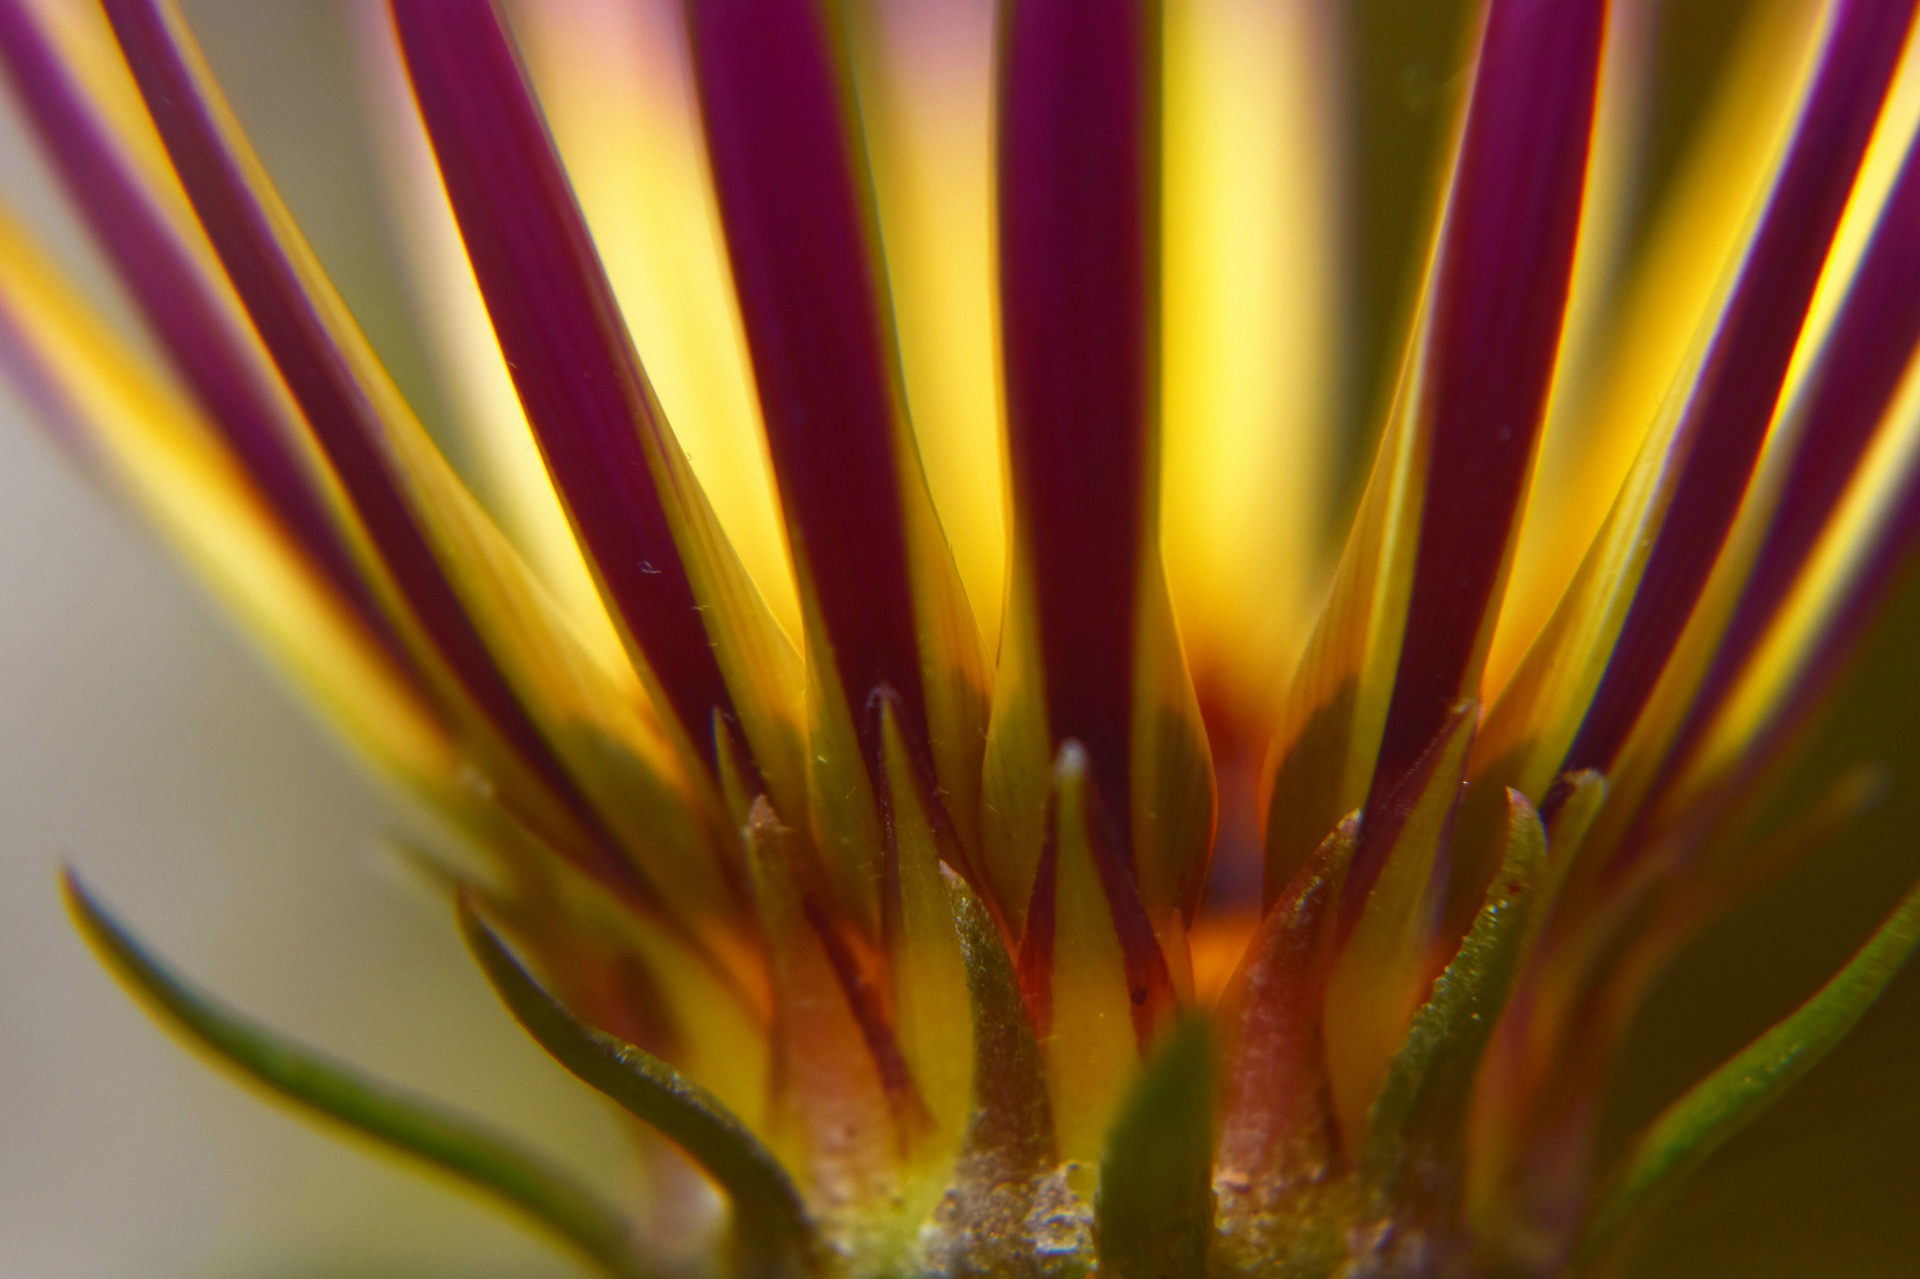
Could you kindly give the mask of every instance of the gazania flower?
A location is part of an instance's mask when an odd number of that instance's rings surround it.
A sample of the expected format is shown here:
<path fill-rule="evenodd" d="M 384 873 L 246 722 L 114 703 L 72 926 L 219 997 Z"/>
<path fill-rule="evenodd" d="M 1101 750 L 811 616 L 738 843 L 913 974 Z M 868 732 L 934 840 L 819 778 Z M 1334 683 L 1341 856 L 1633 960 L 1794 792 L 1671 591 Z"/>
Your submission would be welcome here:
<path fill-rule="evenodd" d="M 1630 236 L 1624 187 L 1648 34 L 1635 4 L 1488 0 L 1386 422 L 1358 504 L 1336 536 L 1326 202 L 1313 196 L 1312 21 L 1304 7 L 1009 0 L 992 17 L 991 109 L 955 88 L 946 8 L 691 0 L 655 63 L 610 81 L 602 33 L 547 5 L 520 15 L 554 122 L 490 0 L 396 0 L 373 40 L 391 61 L 396 162 L 410 188 L 481 458 L 465 479 L 416 419 L 294 225 L 166 0 L 106 0 L 104 25 L 69 7 L 0 0 L 0 49 L 19 99 L 145 330 L 135 341 L 95 315 L 15 222 L 0 223 L 0 351 L 54 434 L 180 546 L 379 770 L 445 820 L 446 846 L 409 855 L 448 892 L 478 962 L 527 1032 L 626 1115 L 655 1192 L 689 1212 L 611 1203 L 538 1154 L 278 1037 L 175 976 L 69 877 L 80 928 L 169 1024 L 284 1096 L 470 1181 L 620 1275 L 1563 1275 L 1605 1267 L 1675 1185 L 1843 1037 L 1920 940 L 1920 895 L 1907 898 L 1821 991 L 1677 1100 L 1615 1157 L 1596 1129 L 1630 1021 L 1659 972 L 1705 923 L 1820 843 L 1872 789 L 1850 774 L 1813 810 L 1779 819 L 1760 803 L 1907 557 L 1920 524 L 1920 75 L 1909 1 L 1846 0 L 1773 14 L 1738 58 L 1710 164 L 1677 180 L 1664 228 Z M 626 127 L 644 142 L 621 171 L 590 145 Z"/>

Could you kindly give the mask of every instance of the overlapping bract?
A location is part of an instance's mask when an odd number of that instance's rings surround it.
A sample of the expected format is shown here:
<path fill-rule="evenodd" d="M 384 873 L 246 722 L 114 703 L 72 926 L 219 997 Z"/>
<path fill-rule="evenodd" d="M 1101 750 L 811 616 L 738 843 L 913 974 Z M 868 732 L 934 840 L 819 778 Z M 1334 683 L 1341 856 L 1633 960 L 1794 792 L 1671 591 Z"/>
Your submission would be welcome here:
<path fill-rule="evenodd" d="M 1642 252 L 1638 288 L 1697 297 L 1692 323 L 1604 334 L 1609 163 L 1640 48 L 1600 0 L 1489 0 L 1392 411 L 1320 610 L 1233 641 L 1231 600 L 1194 605 L 1162 518 L 1194 498 L 1160 473 L 1194 412 L 1163 397 L 1247 378 L 1165 326 L 1210 323 L 1193 300 L 1232 293 L 1164 237 L 1203 221 L 1172 175 L 1208 173 L 1192 123 L 1221 118 L 1193 62 L 1227 57 L 1243 0 L 1014 0 L 998 10 L 991 173 L 976 174 L 981 278 L 955 285 L 901 190 L 915 153 L 910 50 L 951 19 L 908 6 L 695 0 L 614 18 L 584 2 L 516 10 L 530 63 L 492 0 L 395 0 L 375 39 L 410 165 L 443 183 L 419 230 L 471 272 L 441 296 L 451 326 L 485 324 L 492 419 L 541 459 L 487 509 L 416 421 L 279 200 L 168 0 L 105 0 L 105 24 L 53 3 L 0 0 L 0 47 L 18 96 L 161 358 L 99 321 L 12 220 L 0 226 L 0 355 L 59 438 L 142 509 L 283 658 L 372 762 L 448 819 L 462 856 L 436 867 L 505 1003 L 558 1059 L 652 1128 L 639 1149 L 666 1177 L 709 1176 L 736 1217 L 713 1254 L 744 1274 L 1257 1275 L 1555 1273 L 1600 1262 L 1669 1186 L 1837 1040 L 1915 945 L 1912 899 L 1830 987 L 1664 1115 L 1616 1173 L 1594 1166 L 1596 1110 L 1629 1021 L 1654 976 L 1712 915 L 1843 823 L 1870 790 L 1851 775 L 1801 823 L 1756 842 L 1752 783 L 1780 765 L 1920 534 L 1920 74 L 1909 3 L 1840 0 L 1761 30 L 1743 58 L 1776 71 L 1731 175 L 1674 196 L 1693 258 Z M 77 909 L 111 963 L 192 1035 L 277 1089 L 493 1189 L 616 1271 L 649 1264 L 588 1196 L 528 1158 L 318 1065 L 192 993 L 76 891 Z M 709 176 L 688 194 L 687 145 L 638 144 L 627 159 L 697 214 L 648 219 L 598 198 L 579 115 L 542 115 L 540 57 L 591 67 L 594 40 L 643 28 Z M 740 511 L 759 487 L 688 455 L 722 406 L 757 405 L 788 559 L 770 562 Z M 934 461 L 1005 446 L 1004 598 L 982 599 L 981 510 L 959 510 Z M 730 355 L 639 342 L 628 260 L 667 303 L 744 340 Z M 1264 872 L 1212 868 L 1220 776 L 1258 784 Z M 928 322 L 998 309 L 1001 403 L 968 415 L 915 397 L 996 374 L 992 353 Z M 1302 594 L 1316 567 L 1241 556 L 1233 592 Z M 1561 502 L 1568 456 L 1617 460 L 1609 508 Z M 645 123 L 661 83 L 611 81 L 608 118 Z M 1307 555 L 1317 513 L 1273 541 Z M 1723 276 L 1690 294 L 1703 255 Z"/>

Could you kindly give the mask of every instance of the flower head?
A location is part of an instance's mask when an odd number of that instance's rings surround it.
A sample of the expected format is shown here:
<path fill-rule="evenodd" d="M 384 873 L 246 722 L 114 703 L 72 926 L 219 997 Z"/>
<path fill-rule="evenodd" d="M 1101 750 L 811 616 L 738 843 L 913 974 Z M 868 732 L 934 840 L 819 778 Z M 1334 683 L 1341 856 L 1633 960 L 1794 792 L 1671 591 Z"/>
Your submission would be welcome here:
<path fill-rule="evenodd" d="M 1703 924 L 1836 828 L 1872 790 L 1857 774 L 1784 830 L 1756 829 L 1755 793 L 1788 756 L 1920 532 L 1920 62 L 1910 52 L 1912 2 L 1838 0 L 1755 36 L 1717 164 L 1673 195 L 1672 228 L 1628 243 L 1620 189 L 1646 35 L 1632 4 L 1488 0 L 1397 381 L 1364 492 L 1332 541 L 1322 206 L 1287 184 L 1314 172 L 1311 147 L 1280 157 L 1287 85 L 1311 84 L 1312 6 L 1011 0 L 992 14 L 991 112 L 943 78 L 961 8 L 694 0 L 601 97 L 606 10 L 529 6 L 515 35 L 491 0 L 395 0 L 374 37 L 395 93 L 394 144 L 448 283 L 436 321 L 467 361 L 468 417 L 497 431 L 490 473 L 464 478 L 417 420 L 279 200 L 168 0 L 104 0 L 104 25 L 67 6 L 0 0 L 0 58 L 156 354 L 97 319 L 13 221 L 0 222 L 0 353 L 59 439 L 139 506 L 221 591 L 376 767 L 446 821 L 448 848 L 417 858 L 449 891 L 479 963 L 531 1034 L 636 1119 L 636 1148 L 665 1178 L 718 1191 L 732 1225 L 691 1231 L 690 1262 L 763 1274 L 1554 1275 L 1601 1265 L 1671 1186 L 1840 1039 L 1920 939 L 1916 895 L 1817 996 L 1675 1103 L 1613 1165 L 1600 1161 L 1595 1117 L 1629 1023 L 1655 976 Z M 669 1247 L 537 1156 L 290 1046 L 175 979 L 70 879 L 81 926 L 172 1022 L 284 1094 L 490 1189 L 618 1273 L 652 1273 Z M 650 141 L 626 160 L 644 179 L 610 200 L 586 142 L 623 126 Z M 646 258 L 647 291 L 618 290 L 623 255 Z M 915 172 L 944 128 L 952 170 Z M 1287 279 L 1246 251 L 1294 255 Z"/>

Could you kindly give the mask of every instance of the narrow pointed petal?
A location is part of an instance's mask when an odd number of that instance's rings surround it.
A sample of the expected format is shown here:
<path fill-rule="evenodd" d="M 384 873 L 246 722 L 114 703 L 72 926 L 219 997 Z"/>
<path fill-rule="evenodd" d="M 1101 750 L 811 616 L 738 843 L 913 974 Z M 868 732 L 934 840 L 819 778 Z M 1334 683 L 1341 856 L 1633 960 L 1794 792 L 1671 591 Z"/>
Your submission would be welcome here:
<path fill-rule="evenodd" d="M 311 698 L 325 719 L 382 774 L 463 826 L 475 807 L 460 784 L 461 759 L 446 727 L 388 650 L 366 631 L 364 617 L 345 603 L 282 523 L 198 407 L 107 327 L 13 221 L 0 213 L 0 364 L 46 426 L 139 511 Z"/>
<path fill-rule="evenodd" d="M 959 589 L 905 420 L 885 277 L 874 236 L 864 153 L 847 115 L 848 89 L 830 15 L 809 0 L 750 5 L 734 0 L 696 0 L 687 10 L 710 159 L 767 433 L 801 581 L 803 604 L 818 609 L 842 688 L 856 707 L 881 684 L 896 690 L 911 737 L 936 741 L 953 727 L 936 721 L 937 692 L 922 682 L 949 672 L 925 667 L 977 660 L 977 634 L 933 641 L 926 623 L 940 611 L 928 592 Z M 965 611 L 963 594 L 947 605 Z"/>
<path fill-rule="evenodd" d="M 1542 6 L 1516 0 L 1489 6 L 1452 188 L 1392 415 L 1330 599 L 1295 681 L 1269 766 L 1268 889 L 1270 895 L 1341 814 L 1394 793 L 1462 698 L 1477 696 L 1542 421 L 1572 275 L 1605 27 L 1605 5 L 1594 0 Z"/>
<path fill-rule="evenodd" d="M 423 634 L 415 656 L 445 664 L 450 695 L 469 698 L 480 719 L 552 796 L 558 812 L 533 819 L 555 831 L 555 843 L 643 896 L 651 892 L 613 849 L 617 843 L 572 780 L 470 616 L 422 523 L 429 514 L 461 524 L 480 515 L 413 417 L 293 225 L 213 86 L 180 17 L 168 0 L 111 0 L 108 17 L 193 205 L 264 344 L 351 500 L 404 607 Z M 522 600 L 531 621 L 542 610 Z"/>
<path fill-rule="evenodd" d="M 1682 755 L 1710 722 L 1814 554 L 1890 410 L 1920 338 L 1920 147 L 1912 147 L 1880 218 L 1878 228 L 1861 261 L 1805 397 L 1803 434 L 1765 539 L 1755 556 L 1753 569 L 1674 751 Z"/>
<path fill-rule="evenodd" d="M 721 524 L 786 635 L 802 631 L 780 512 L 708 165 L 681 0 L 545 0 L 511 7 L 512 28 L 549 124 L 646 372 Z"/>
<path fill-rule="evenodd" d="M 1082 743 L 1105 800 L 1123 820 L 1119 835 L 1152 912 L 1193 909 L 1212 837 L 1213 799 L 1206 741 L 1167 600 L 1158 531 L 1158 13 L 1155 5 L 1129 0 L 1090 13 L 1056 0 L 1023 0 L 1005 10 L 1000 66 L 999 173 L 1000 280 L 1015 562 L 989 752 L 1051 753 L 1068 738 Z M 1033 851 L 1018 845 L 1000 855 L 1022 875 Z M 1010 834 L 1031 836 L 1034 819 L 1015 809 Z M 990 808 L 1035 799 L 1030 793 L 989 795 Z"/>
<path fill-rule="evenodd" d="M 22 0 L 0 2 L 0 52 L 19 97 L 95 239 L 111 259 L 149 326 L 280 520 L 372 632 L 398 656 L 401 651 L 295 443 L 300 426 L 287 420 L 286 406 L 268 384 L 257 355 L 195 257 L 143 187 L 137 173 Z"/>
<path fill-rule="evenodd" d="M 397 0 L 391 8 L 407 68 L 468 254 L 521 401 L 606 594 L 691 741 L 710 751 L 707 729 L 713 709 L 734 712 L 661 491 L 650 455 L 677 448 L 627 335 L 612 290 L 492 0 Z"/>
<path fill-rule="evenodd" d="M 679 1146 L 727 1193 L 733 1207 L 735 1229 L 752 1274 L 786 1274 L 810 1262 L 818 1245 L 815 1229 L 789 1176 L 774 1157 L 719 1100 L 658 1058 L 585 1025 L 541 988 L 463 898 L 459 920 L 468 943 L 504 1002 L 527 1031 L 565 1067 Z"/>
<path fill-rule="evenodd" d="M 594 1260 L 611 1275 L 640 1279 L 649 1269 L 637 1254 L 621 1213 L 551 1164 L 476 1121 L 372 1079 L 305 1046 L 281 1036 L 223 1006 L 172 973 L 97 903 L 70 869 L 63 874 L 62 889 L 78 928 L 108 967 L 153 1006 L 169 1028 L 297 1108 L 349 1127 L 382 1147 L 414 1157 L 510 1205 Z"/>
<path fill-rule="evenodd" d="M 1668 447 L 1674 475 L 1661 485 L 1658 522 L 1598 684 L 1565 756 L 1565 770 L 1611 767 L 1674 650 L 1733 520 L 1767 431 L 1804 317 L 1914 15 L 1913 3 L 1847 0 L 1835 9 L 1820 68 L 1769 200 Z"/>
<path fill-rule="evenodd" d="M 1757 775 L 1796 739 L 1843 677 L 1850 661 L 1897 587 L 1920 539 L 1920 382 L 1910 374 L 1902 394 L 1901 429 L 1880 443 L 1892 446 L 1883 466 L 1871 457 L 1821 545 L 1700 747 L 1698 766 L 1702 772 L 1746 752 L 1749 761 L 1732 777 Z"/>
<path fill-rule="evenodd" d="M 1516 978 L 1518 963 L 1547 862 L 1547 835 L 1537 812 L 1524 796 L 1509 789 L 1509 829 L 1505 853 L 1481 911 L 1412 1024 L 1369 1113 L 1362 1168 L 1380 1204 L 1410 1205 L 1414 1214 L 1446 1226 L 1457 1220 L 1462 1199 L 1468 1110 L 1477 1073 Z"/>
<path fill-rule="evenodd" d="M 1213 1232 L 1214 1208 L 1211 1169 L 1214 1140 L 1214 1094 L 1217 1087 L 1218 1059 L 1211 1026 L 1197 1015 L 1172 1029 L 1146 1064 L 1115 1118 L 1102 1159 L 1096 1209 L 1101 1274 L 1123 1279 L 1187 1279 L 1205 1272 Z"/>
<path fill-rule="evenodd" d="M 1343 880 L 1358 837 L 1358 819 L 1349 817 L 1330 833 L 1270 910 L 1221 1006 L 1225 1038 L 1221 1130 L 1214 1174 L 1225 1246 L 1241 1269 L 1256 1269 L 1260 1258 L 1301 1251 L 1286 1198 L 1325 1179 L 1339 1159 L 1322 1028 L 1333 921 Z"/>
<path fill-rule="evenodd" d="M 1486 19 L 1464 135 L 1440 238 L 1417 380 L 1426 442 L 1418 547 L 1394 684 L 1370 794 L 1377 797 L 1393 790 L 1444 725 L 1457 698 L 1477 695 L 1548 391 L 1572 277 L 1607 10 L 1600 0 L 1555 4 L 1493 3 Z"/>
<path fill-rule="evenodd" d="M 1513 566 L 1487 667 L 1486 692 L 1499 696 L 1548 620 L 1612 508 L 1647 437 L 1658 424 L 1666 398 L 1697 356 L 1695 336 L 1721 302 L 1726 269 L 1750 234 L 1752 211 L 1763 202 L 1818 51 L 1823 5 L 1781 4 L 1748 8 L 1669 187 L 1644 228 L 1624 276 L 1614 281 L 1605 328 L 1587 365 L 1559 371 Z M 1609 31 L 1635 19 L 1614 8 Z"/>
<path fill-rule="evenodd" d="M 460 460 L 461 475 L 580 632 L 589 649 L 607 666 L 633 665 L 630 645 L 623 639 L 547 466 L 496 335 L 416 101 L 388 7 L 374 0 L 351 5 L 349 22 L 359 73 L 366 86 L 367 127 L 380 165 L 380 197 L 399 250 L 398 271 L 422 342 L 433 391 L 446 410 L 437 425 L 443 450 Z"/>
<path fill-rule="evenodd" d="M 883 935 L 887 942 L 895 1027 L 905 1061 L 935 1121 L 934 1140 L 918 1156 L 934 1161 L 952 1157 L 967 1119 L 973 1051 L 969 1023 L 953 1013 L 968 997 L 963 948 L 941 873 L 943 846 L 949 857 L 959 852 L 953 832 L 939 828 L 944 816 L 930 801 L 930 782 L 925 765 L 915 760 L 890 699 L 881 706 L 887 805 L 888 870 L 883 888 Z"/>
<path fill-rule="evenodd" d="M 1577 1257 L 1589 1264 L 1599 1261 L 1654 1212 L 1674 1186 L 1787 1091 L 1845 1037 L 1920 945 L 1920 890 L 1913 891 L 1839 973 L 1794 1012 L 1699 1083 L 1666 1110 L 1629 1150 L 1616 1176 L 1597 1201 L 1580 1241 Z"/>
<path fill-rule="evenodd" d="M 881 745 L 863 708 L 875 688 L 893 690 L 908 738 L 930 750 L 946 806 L 968 810 L 953 823 L 964 839 L 972 840 L 987 699 L 985 665 L 975 625 L 930 497 L 904 404 L 886 281 L 874 229 L 865 156 L 854 125 L 835 18 L 812 0 L 753 5 L 734 0 L 701 0 L 688 6 L 688 23 L 714 184 L 799 584 L 808 664 L 809 780 L 815 832 L 836 878 L 844 910 L 870 931 L 878 920 L 872 863 L 879 849 L 871 796 Z"/>
<path fill-rule="evenodd" d="M 1056 764 L 1052 864 L 1040 877 L 1050 894 L 1029 908 L 1020 961 L 1032 1004 L 1039 995 L 1054 1111 L 1062 1158 L 1090 1168 L 1116 1104 L 1139 1059 L 1172 1010 L 1173 990 L 1165 956 L 1112 836 L 1110 817 L 1101 805 L 1085 752 L 1069 741 Z"/>
<path fill-rule="evenodd" d="M 905 395 L 930 488 L 982 635 L 998 635 L 1006 571 L 1005 460 L 996 348 L 992 103 L 997 4 L 992 0 L 927 5 L 914 0 L 882 0 L 842 11 L 898 335 Z"/>
<path fill-rule="evenodd" d="M 1143 0 L 1122 0 L 1091 13 L 1056 0 L 1023 0 L 1004 11 L 999 132 L 1002 323 L 1016 540 L 1029 550 L 1051 739 L 1081 741 L 1103 795 L 1116 813 L 1128 813 L 1134 639 L 1153 418 L 1153 210 L 1154 16 Z"/>
<path fill-rule="evenodd" d="M 1365 1129 L 1365 1118 L 1422 995 L 1429 974 L 1428 955 L 1446 874 L 1447 846 L 1461 791 L 1464 770 L 1478 715 L 1474 703 L 1459 706 L 1444 734 L 1431 743 L 1420 765 L 1362 826 L 1358 845 L 1342 889 L 1338 927 L 1343 938 L 1326 993 L 1325 1034 L 1332 1087 L 1343 1144 L 1350 1153 L 1358 1151 Z"/>

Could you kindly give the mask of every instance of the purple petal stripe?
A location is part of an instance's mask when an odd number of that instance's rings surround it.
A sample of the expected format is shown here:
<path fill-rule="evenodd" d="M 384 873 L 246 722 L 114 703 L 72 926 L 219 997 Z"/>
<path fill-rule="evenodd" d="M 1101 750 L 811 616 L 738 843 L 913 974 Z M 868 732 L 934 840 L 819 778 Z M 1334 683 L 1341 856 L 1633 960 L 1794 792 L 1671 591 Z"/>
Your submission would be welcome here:
<path fill-rule="evenodd" d="M 886 684 L 899 694 L 904 722 L 913 741 L 926 741 L 926 722 L 894 438 L 901 407 L 892 330 L 869 212 L 864 161 L 845 107 L 848 92 L 824 7 L 813 0 L 688 0 L 689 29 L 713 175 L 765 425 L 791 542 L 812 581 L 841 683 L 868 759 L 879 757 L 873 718 L 858 713 L 872 690 Z"/>
<path fill-rule="evenodd" d="M 1004 6 L 999 91 L 999 216 L 1004 364 L 1015 525 L 1031 562 L 1051 742 L 1081 741 L 1110 812 L 1129 814 L 1134 652 L 1156 383 L 1157 19 L 1148 0 L 1122 0 L 1090 5 L 1064 0 L 1014 0 Z"/>
<path fill-rule="evenodd" d="M 1605 0 L 1495 0 L 1487 17 L 1467 120 L 1439 247 L 1425 357 L 1428 402 L 1421 408 L 1431 440 L 1408 616 L 1368 805 L 1395 791 L 1442 729 L 1459 697 L 1474 695 L 1490 618 L 1524 493 L 1550 383 L 1572 272 L 1605 26 Z"/>
<path fill-rule="evenodd" d="M 288 532 L 403 670 L 412 669 L 302 463 L 291 447 L 281 420 L 187 249 L 182 245 L 88 105 L 73 78 L 21 0 L 0 0 L 0 52 L 19 100 L 98 245 L 108 255 L 154 336 Z"/>
<path fill-rule="evenodd" d="M 1626 620 L 1561 772 L 1611 768 L 1679 638 L 1746 491 L 1818 278 L 1913 17 L 1914 0 L 1841 0 L 1813 86 L 1765 213 L 1708 351 L 1672 446 L 1681 472 Z"/>
<path fill-rule="evenodd" d="M 1679 759 L 1711 720 L 1813 552 L 1893 398 L 1920 339 L 1920 146 L 1911 147 L 1838 315 L 1807 394 L 1804 427 L 1780 500 L 1735 612 L 1673 753 Z"/>
<path fill-rule="evenodd" d="M 468 253 L 521 402 L 610 600 L 671 701 L 688 737 L 711 755 L 711 713 L 733 710 L 643 448 L 641 431 L 676 448 L 640 366 L 590 234 L 492 0 L 394 0 L 392 11 L 411 80 Z"/>
<path fill-rule="evenodd" d="M 270 221 L 225 140 L 159 0 L 104 0 L 108 16 L 181 180 L 256 329 L 342 481 L 389 570 L 428 636 L 482 713 L 532 771 L 544 781 L 595 841 L 592 868 L 612 882 L 638 888 L 638 872 L 614 851 L 615 843 L 518 699 L 476 630 L 413 516 L 379 441 L 384 428 L 279 243 Z"/>

